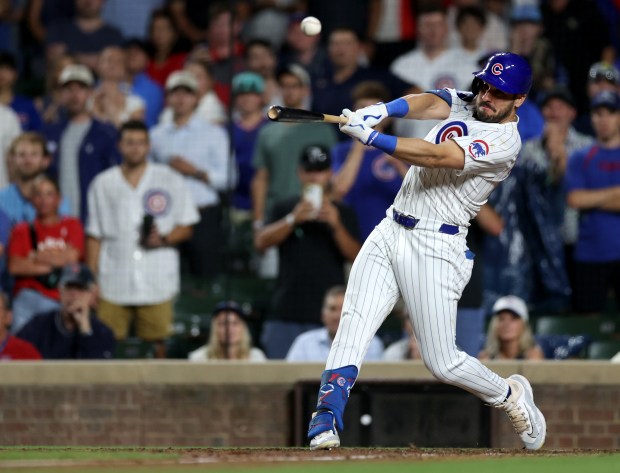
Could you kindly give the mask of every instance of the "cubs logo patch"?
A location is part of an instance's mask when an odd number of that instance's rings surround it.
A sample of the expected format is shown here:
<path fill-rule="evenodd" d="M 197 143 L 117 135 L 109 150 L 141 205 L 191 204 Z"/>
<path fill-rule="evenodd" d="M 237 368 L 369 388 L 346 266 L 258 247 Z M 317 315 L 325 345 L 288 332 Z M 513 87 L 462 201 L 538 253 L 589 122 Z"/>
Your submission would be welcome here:
<path fill-rule="evenodd" d="M 392 181 L 398 177 L 398 173 L 390 161 L 388 155 L 382 154 L 375 158 L 372 162 L 371 167 L 372 173 L 379 181 L 388 182 Z"/>
<path fill-rule="evenodd" d="M 467 125 L 461 121 L 454 121 L 446 124 L 439 130 L 436 136 L 435 143 L 438 144 L 447 140 L 467 135 L 468 133 Z"/>
<path fill-rule="evenodd" d="M 170 211 L 171 197 L 169 193 L 162 189 L 153 189 L 144 194 L 143 203 L 145 213 L 152 215 L 155 217 L 160 217 L 165 215 Z"/>
<path fill-rule="evenodd" d="M 493 75 L 501 75 L 501 74 L 503 70 L 503 65 L 500 63 L 494 63 L 491 68 L 491 71 Z"/>
<path fill-rule="evenodd" d="M 346 381 L 343 377 L 339 377 L 337 380 L 337 384 L 341 387 L 343 387 L 345 385 Z"/>
<path fill-rule="evenodd" d="M 469 154 L 475 159 L 484 157 L 488 155 L 489 151 L 489 146 L 485 141 L 481 140 L 473 140 L 469 146 Z"/>

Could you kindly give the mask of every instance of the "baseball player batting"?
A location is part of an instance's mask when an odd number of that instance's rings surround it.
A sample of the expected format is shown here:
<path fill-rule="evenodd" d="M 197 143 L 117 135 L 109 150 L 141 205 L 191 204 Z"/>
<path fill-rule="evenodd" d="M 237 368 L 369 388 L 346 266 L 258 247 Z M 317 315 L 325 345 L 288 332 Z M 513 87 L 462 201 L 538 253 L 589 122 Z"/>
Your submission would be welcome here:
<path fill-rule="evenodd" d="M 354 111 L 342 110 L 348 122 L 340 127 L 341 131 L 412 165 L 386 217 L 367 238 L 353 265 L 345 297 L 341 321 L 322 376 L 316 411 L 310 423 L 308 434 L 311 449 L 327 449 L 341 445 L 338 433 L 343 429 L 343 413 L 371 339 L 401 295 L 407 306 L 425 366 L 440 381 L 458 386 L 472 393 L 490 405 L 505 410 L 526 448 L 534 450 L 541 448 L 546 437 L 546 423 L 543 415 L 534 403 L 532 389 L 526 378 L 517 374 L 504 379 L 458 348 L 455 343 L 457 304 L 470 277 L 475 255 L 466 246 L 467 227 L 498 183 L 507 177 L 516 160 L 521 144 L 517 128 L 517 108 L 522 105 L 531 86 L 531 68 L 525 59 L 513 53 L 499 53 L 492 56 L 482 70 L 474 73 L 471 93 L 445 89 L 403 97 L 386 104 L 380 103 Z M 443 119 L 424 139 L 394 137 L 377 132 L 371 128 L 388 116 L 416 119 Z"/>

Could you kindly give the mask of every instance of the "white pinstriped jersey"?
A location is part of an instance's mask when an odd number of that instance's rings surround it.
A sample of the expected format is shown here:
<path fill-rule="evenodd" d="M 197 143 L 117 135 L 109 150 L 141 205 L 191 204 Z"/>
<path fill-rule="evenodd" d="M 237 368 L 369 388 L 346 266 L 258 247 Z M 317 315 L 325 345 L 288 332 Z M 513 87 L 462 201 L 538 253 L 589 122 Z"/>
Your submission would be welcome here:
<path fill-rule="evenodd" d="M 467 227 L 498 183 L 508 176 L 515 162 L 521 147 L 521 142 L 516 121 L 503 124 L 481 122 L 473 118 L 474 104 L 465 101 L 460 97 L 470 93 L 457 91 L 453 89 L 444 89 L 450 93 L 452 101 L 450 116 L 435 126 L 425 137 L 426 141 L 437 144 L 451 138 L 465 151 L 465 164 L 463 170 L 435 169 L 411 166 L 394 201 L 394 208 L 400 212 L 422 219 L 433 220 L 463 227 Z"/>

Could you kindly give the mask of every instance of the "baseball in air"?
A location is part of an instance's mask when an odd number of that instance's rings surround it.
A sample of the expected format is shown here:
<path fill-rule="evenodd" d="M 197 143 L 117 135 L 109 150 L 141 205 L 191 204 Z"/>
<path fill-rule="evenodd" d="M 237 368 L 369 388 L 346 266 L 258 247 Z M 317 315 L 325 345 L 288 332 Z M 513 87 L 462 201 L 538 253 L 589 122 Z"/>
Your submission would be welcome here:
<path fill-rule="evenodd" d="M 321 30 L 322 26 L 320 20 L 312 16 L 308 16 L 303 19 L 301 23 L 301 28 L 303 33 L 308 36 L 313 36 L 319 34 Z"/>

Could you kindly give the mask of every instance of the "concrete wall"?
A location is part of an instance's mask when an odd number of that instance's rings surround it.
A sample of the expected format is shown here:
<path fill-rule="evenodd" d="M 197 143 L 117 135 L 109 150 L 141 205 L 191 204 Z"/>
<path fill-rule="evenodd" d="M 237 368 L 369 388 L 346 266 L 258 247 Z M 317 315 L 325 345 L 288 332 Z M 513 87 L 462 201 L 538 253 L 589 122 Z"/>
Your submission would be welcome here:
<path fill-rule="evenodd" d="M 292 408 L 294 384 L 300 380 L 317 380 L 323 368 L 321 364 L 288 364 L 281 362 L 258 364 L 230 363 L 192 364 L 182 361 L 149 361 L 118 362 L 20 362 L 0 363 L 0 445 L 133 445 L 284 446 L 292 444 Z M 555 449 L 570 448 L 620 448 L 620 365 L 590 361 L 535 362 L 493 362 L 488 365 L 504 377 L 519 372 L 532 382 L 537 403 L 546 416 L 548 427 L 547 447 Z M 363 367 L 360 380 L 419 380 L 433 382 L 432 378 L 420 362 L 368 363 Z M 504 412 L 492 410 L 491 435 L 493 447 L 521 447 Z"/>

